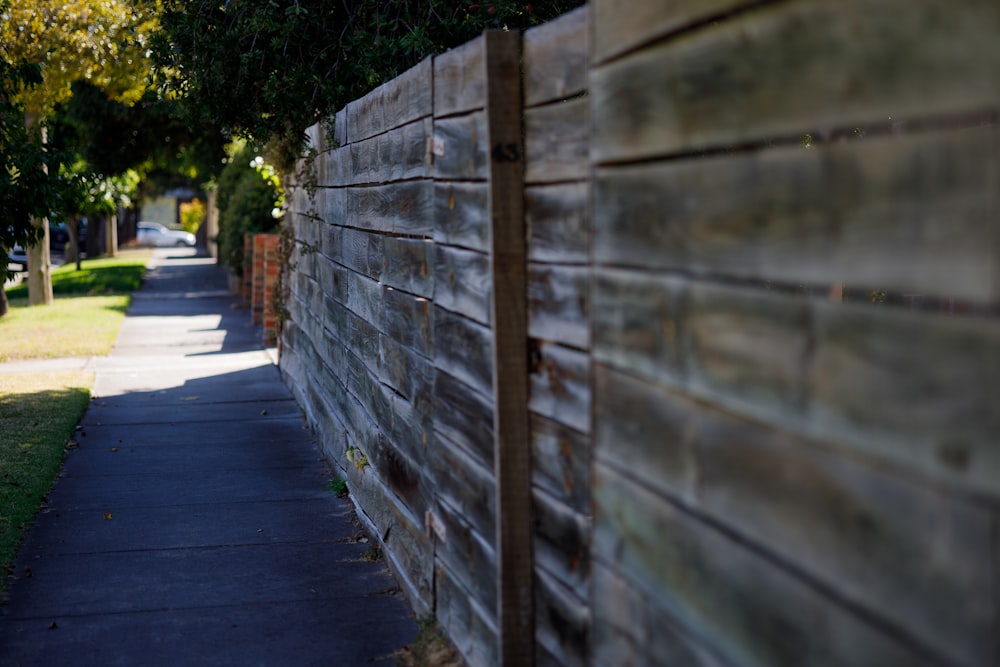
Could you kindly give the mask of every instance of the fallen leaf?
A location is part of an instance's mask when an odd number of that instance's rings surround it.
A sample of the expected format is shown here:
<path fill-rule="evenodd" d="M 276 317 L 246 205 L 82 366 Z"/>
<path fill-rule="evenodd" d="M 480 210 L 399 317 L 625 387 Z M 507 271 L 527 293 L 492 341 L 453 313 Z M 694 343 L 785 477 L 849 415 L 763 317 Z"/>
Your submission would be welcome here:
<path fill-rule="evenodd" d="M 184 397 L 180 397 L 180 399 L 178 400 L 185 401 L 192 401 L 199 400 L 200 396 L 188 396 Z"/>
<path fill-rule="evenodd" d="M 48 629 L 50 630 L 57 629 L 58 627 L 57 623 L 54 621 L 53 621 L 49 624 Z"/>
<path fill-rule="evenodd" d="M 260 414 L 263 416 L 268 414 L 268 413 L 267 409 L 262 409 Z"/>
<path fill-rule="evenodd" d="M 108 450 L 111 452 L 117 452 L 118 450 L 118 448 L 116 447 L 112 447 Z"/>
<path fill-rule="evenodd" d="M 112 513 L 108 512 L 107 512 L 103 514 L 105 520 L 112 520 L 113 516 Z"/>

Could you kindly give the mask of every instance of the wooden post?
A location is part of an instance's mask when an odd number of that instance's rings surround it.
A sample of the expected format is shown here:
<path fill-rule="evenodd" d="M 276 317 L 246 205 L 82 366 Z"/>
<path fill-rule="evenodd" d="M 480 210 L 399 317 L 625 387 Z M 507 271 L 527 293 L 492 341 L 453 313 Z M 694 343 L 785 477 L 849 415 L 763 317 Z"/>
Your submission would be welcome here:
<path fill-rule="evenodd" d="M 526 240 L 523 207 L 523 184 L 524 172 L 522 127 L 521 36 L 518 32 L 487 31 L 485 35 L 486 103 L 490 157 L 489 166 L 489 207 L 491 223 L 492 322 L 494 333 L 494 408 L 497 527 L 499 664 L 508 667 L 534 665 L 534 631 L 531 474 L 531 453 L 528 408 L 527 328 L 526 311 Z"/>

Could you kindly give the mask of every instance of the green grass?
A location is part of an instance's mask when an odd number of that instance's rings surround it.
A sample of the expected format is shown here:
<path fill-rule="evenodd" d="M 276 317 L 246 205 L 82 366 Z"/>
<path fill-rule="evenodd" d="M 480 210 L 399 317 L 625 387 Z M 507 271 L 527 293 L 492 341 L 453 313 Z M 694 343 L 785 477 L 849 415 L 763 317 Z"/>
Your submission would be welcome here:
<path fill-rule="evenodd" d="M 7 291 L 11 311 L 0 319 L 0 362 L 31 359 L 107 355 L 112 348 L 130 302 L 130 292 L 139 287 L 150 251 L 124 251 L 119 257 L 84 260 L 81 271 L 76 271 L 74 265 L 63 265 L 52 272 L 53 291 L 56 297 L 52 305 L 28 307 L 27 302 L 27 288 L 22 285 Z"/>
<path fill-rule="evenodd" d="M 62 462 L 67 444 L 88 403 L 93 374 L 84 372 L 16 374 L 0 376 L 0 565 L 9 570 L 19 544 L 49 490 Z"/>
<path fill-rule="evenodd" d="M 152 253 L 148 250 L 127 250 L 120 252 L 117 257 L 88 259 L 81 262 L 81 270 L 77 271 L 74 264 L 65 264 L 53 270 L 51 274 L 54 295 L 95 295 L 128 293 L 136 290 L 140 285 L 146 264 Z M 23 284 L 7 291 L 8 298 L 13 306 L 15 301 L 27 301 L 28 294 L 27 285 Z"/>

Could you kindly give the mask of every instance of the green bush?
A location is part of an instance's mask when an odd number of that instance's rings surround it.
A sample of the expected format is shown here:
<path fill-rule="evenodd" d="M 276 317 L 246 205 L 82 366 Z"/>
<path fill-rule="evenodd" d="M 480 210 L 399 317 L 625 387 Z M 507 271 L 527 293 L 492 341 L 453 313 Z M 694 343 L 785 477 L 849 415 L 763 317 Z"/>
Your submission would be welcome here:
<path fill-rule="evenodd" d="M 281 197 L 279 189 L 256 168 L 250 165 L 255 156 L 253 148 L 247 147 L 236 153 L 220 175 L 217 193 L 217 202 L 219 209 L 219 251 L 221 259 L 235 275 L 243 276 L 244 250 L 244 236 L 248 233 L 270 232 L 278 227 L 280 221 L 271 214 Z"/>

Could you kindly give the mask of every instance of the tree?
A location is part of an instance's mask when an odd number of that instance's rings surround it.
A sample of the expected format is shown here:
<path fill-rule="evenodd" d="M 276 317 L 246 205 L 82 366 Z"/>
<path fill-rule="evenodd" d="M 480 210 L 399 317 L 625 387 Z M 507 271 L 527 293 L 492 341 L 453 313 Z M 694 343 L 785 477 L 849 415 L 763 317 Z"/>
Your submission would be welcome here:
<path fill-rule="evenodd" d="M 5 214 L 0 229 L 0 275 L 6 280 L 8 276 L 6 250 L 16 245 L 27 247 L 37 243 L 40 237 L 40 229 L 30 223 L 32 219 L 43 217 L 58 192 L 57 180 L 51 174 L 46 161 L 49 156 L 40 142 L 24 127 L 25 109 L 14 100 L 26 88 L 41 82 L 41 73 L 37 66 L 23 64 L 15 65 L 0 57 L 0 210 Z M 8 305 L 5 292 L 0 288 L 0 317 L 7 313 Z"/>
<path fill-rule="evenodd" d="M 546 20 L 583 3 L 579 0 L 550 0 L 528 4 L 508 0 L 492 3 L 446 0 L 356 0 L 345 2 L 302 0 L 283 4 L 268 0 L 163 0 L 162 30 L 153 41 L 163 89 L 184 99 L 191 122 L 208 122 L 263 145 L 270 142 L 280 167 L 287 168 L 300 153 L 306 128 L 381 83 L 392 78 L 428 56 L 466 42 L 488 27 L 518 27 Z"/>
<path fill-rule="evenodd" d="M 57 105 L 71 99 L 73 81 L 80 79 L 88 80 L 105 89 L 116 99 L 126 103 L 136 103 L 145 90 L 150 64 L 148 57 L 148 36 L 156 27 L 156 4 L 134 4 L 126 0 L 1 0 L 0 43 L 3 47 L 2 58 L 8 66 L 13 63 L 29 63 L 37 67 L 42 76 L 32 87 L 20 86 L 9 99 L 24 110 L 22 126 L 30 141 L 41 148 L 45 142 L 45 122 Z M 44 215 L 35 210 L 32 214 L 29 253 L 29 301 L 34 304 L 52 302 L 48 252 L 48 228 Z M 10 223 L 19 227 L 27 224 L 22 219 Z M 48 203 L 51 211 L 58 202 L 53 200 Z M 20 188 L 22 195 L 29 191 Z"/>

